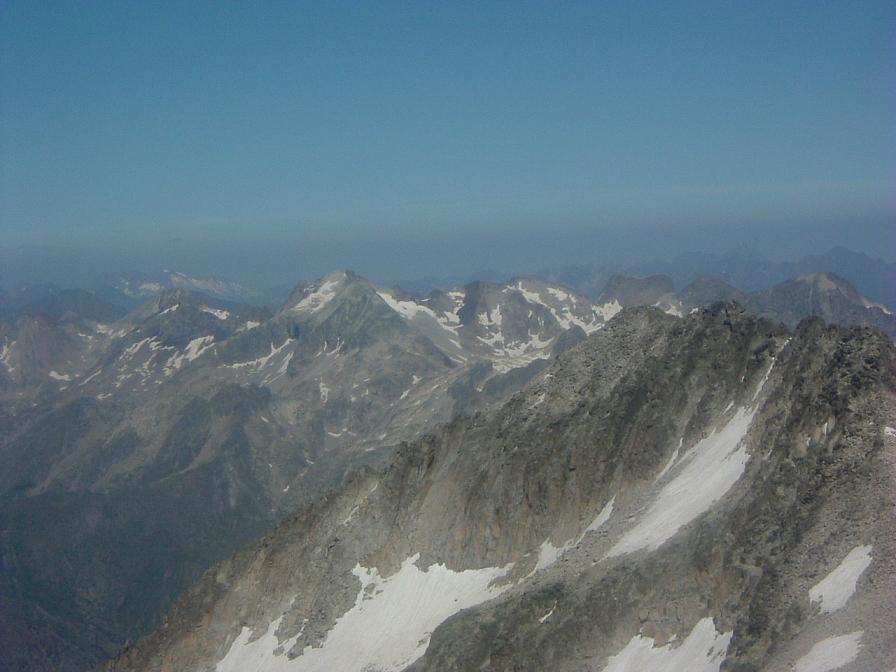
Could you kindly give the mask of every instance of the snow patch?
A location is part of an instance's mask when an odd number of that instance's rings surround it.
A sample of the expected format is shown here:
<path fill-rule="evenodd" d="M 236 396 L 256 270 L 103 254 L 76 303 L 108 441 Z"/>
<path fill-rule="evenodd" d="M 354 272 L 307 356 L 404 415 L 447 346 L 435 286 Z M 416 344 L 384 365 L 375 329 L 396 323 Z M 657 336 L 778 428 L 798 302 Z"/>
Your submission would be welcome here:
<path fill-rule="evenodd" d="M 228 311 L 224 310 L 216 309 L 205 306 L 200 307 L 201 311 L 212 315 L 218 319 L 223 321 L 229 319 L 231 315 Z"/>
<path fill-rule="evenodd" d="M 535 568 L 530 572 L 530 576 L 539 571 L 547 568 L 554 564 L 559 558 L 569 550 L 579 544 L 584 538 L 588 532 L 596 531 L 608 521 L 612 515 L 615 498 L 615 494 L 592 522 L 586 527 L 578 538 L 569 541 L 559 547 L 554 546 L 550 539 L 544 541 L 539 548 L 539 553 Z"/>
<path fill-rule="evenodd" d="M 10 363 L 12 352 L 12 348 L 16 343 L 16 341 L 12 341 L 10 342 L 5 342 L 3 346 L 2 350 L 0 350 L 0 362 L 11 372 L 15 369 Z"/>
<path fill-rule="evenodd" d="M 584 537 L 587 532 L 599 530 L 598 529 L 602 526 L 609 520 L 612 514 L 615 500 L 615 494 L 588 527 L 587 526 L 580 539 Z"/>
<path fill-rule="evenodd" d="M 854 593 L 857 581 L 871 563 L 871 545 L 854 547 L 831 573 L 810 589 L 809 594 L 811 602 L 820 602 L 821 613 L 831 613 L 845 606 Z"/>
<path fill-rule="evenodd" d="M 319 311 L 325 307 L 335 296 L 338 288 L 344 278 L 344 274 L 339 273 L 334 277 L 329 277 L 319 284 L 316 288 L 310 287 L 305 290 L 305 294 L 303 298 L 289 310 L 294 313 L 306 313 L 311 314 Z"/>
<path fill-rule="evenodd" d="M 860 641 L 863 634 L 861 630 L 844 635 L 829 637 L 820 641 L 813 646 L 808 653 L 796 661 L 794 668 L 795 672 L 829 672 L 837 669 L 854 660 L 858 654 Z"/>
<path fill-rule="evenodd" d="M 79 383 L 79 386 L 83 386 L 90 382 L 91 380 L 95 378 L 101 374 L 103 370 L 100 368 L 92 374 Z"/>
<path fill-rule="evenodd" d="M 176 354 L 171 356 L 165 365 L 165 371 L 168 376 L 182 367 L 184 363 L 192 361 L 196 359 L 214 344 L 214 336 L 209 335 L 196 338 L 190 341 L 183 353 Z"/>
<path fill-rule="evenodd" d="M 71 376 L 66 374 L 61 374 L 55 371 L 56 370 L 51 370 L 48 374 L 49 377 L 55 380 L 60 381 L 64 381 L 66 382 L 71 381 Z"/>
<path fill-rule="evenodd" d="M 270 350 L 269 354 L 251 361 L 235 363 L 227 366 L 236 369 L 250 367 L 254 368 L 256 371 L 261 369 L 267 365 L 271 359 L 280 353 L 289 343 L 291 339 L 288 339 L 280 346 L 275 347 L 273 343 L 270 344 Z"/>
<path fill-rule="evenodd" d="M 273 621 L 262 636 L 250 642 L 251 628 L 244 628 L 216 668 L 216 672 L 244 672 L 248 670 L 263 670 L 267 672 L 316 672 L 336 669 L 342 672 L 398 672 L 422 656 L 426 651 L 432 631 L 453 614 L 486 601 L 502 593 L 508 586 L 492 586 L 494 581 L 506 575 L 512 565 L 454 572 L 441 564 L 435 564 L 422 571 L 416 564 L 419 553 L 404 560 L 399 571 L 388 577 L 382 577 L 376 568 L 368 569 L 359 564 L 351 571 L 361 584 L 353 607 L 339 618 L 319 648 L 306 646 L 299 656 L 290 660 L 286 655 L 297 637 L 280 642 L 275 634 L 281 622 Z"/>
<path fill-rule="evenodd" d="M 715 430 L 684 455 L 679 473 L 662 489 L 656 499 L 637 524 L 622 537 L 608 553 L 607 558 L 634 552 L 642 549 L 655 550 L 676 534 L 678 530 L 705 512 L 737 482 L 742 474 L 749 458 L 743 441 L 753 419 L 755 411 L 748 412 L 741 407 L 720 431 Z"/>
<path fill-rule="evenodd" d="M 670 459 L 664 467 L 656 478 L 654 482 L 660 481 L 673 466 L 677 460 L 681 449 L 683 444 L 683 438 L 679 440 L 679 444 L 674 451 Z"/>
<path fill-rule="evenodd" d="M 602 317 L 604 321 L 608 321 L 621 311 L 623 307 L 615 298 L 613 301 L 602 304 L 594 308 L 594 313 Z"/>
<path fill-rule="evenodd" d="M 712 618 L 708 617 L 700 620 L 681 644 L 674 648 L 672 641 L 663 646 L 656 646 L 654 639 L 637 635 L 617 654 L 609 658 L 602 672 L 718 672 L 725 657 L 733 632 L 719 633 L 716 629 Z"/>

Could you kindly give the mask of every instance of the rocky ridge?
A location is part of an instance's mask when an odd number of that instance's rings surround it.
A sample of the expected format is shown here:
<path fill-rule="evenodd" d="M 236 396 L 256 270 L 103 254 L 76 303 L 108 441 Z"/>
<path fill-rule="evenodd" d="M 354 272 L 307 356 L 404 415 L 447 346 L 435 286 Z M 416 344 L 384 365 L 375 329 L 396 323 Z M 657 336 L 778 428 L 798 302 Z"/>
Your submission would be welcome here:
<path fill-rule="evenodd" d="M 208 572 L 151 637 L 121 653 L 107 671 L 242 670 L 667 670 L 890 670 L 896 662 L 892 605 L 896 598 L 894 461 L 896 457 L 896 354 L 890 341 L 869 328 L 837 328 L 809 319 L 792 332 L 721 303 L 679 319 L 648 308 L 628 310 L 564 355 L 500 408 L 463 419 L 400 449 L 388 468 L 360 470 L 344 487 L 308 505 L 269 535 Z"/>

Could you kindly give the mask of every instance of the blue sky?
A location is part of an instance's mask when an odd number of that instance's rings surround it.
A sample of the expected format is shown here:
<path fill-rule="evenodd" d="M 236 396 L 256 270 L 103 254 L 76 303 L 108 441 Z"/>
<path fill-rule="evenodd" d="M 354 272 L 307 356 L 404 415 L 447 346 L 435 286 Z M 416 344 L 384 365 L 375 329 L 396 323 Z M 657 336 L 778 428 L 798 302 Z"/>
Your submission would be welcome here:
<path fill-rule="evenodd" d="M 856 224 L 896 212 L 896 46 L 896 3 L 876 2 L 297 3 L 6 2 L 0 9 L 0 226 L 5 244 L 120 244 L 186 239 L 291 241 L 505 232 L 675 226 L 685 221 L 722 227 L 732 221 L 787 225 L 832 217 Z"/>

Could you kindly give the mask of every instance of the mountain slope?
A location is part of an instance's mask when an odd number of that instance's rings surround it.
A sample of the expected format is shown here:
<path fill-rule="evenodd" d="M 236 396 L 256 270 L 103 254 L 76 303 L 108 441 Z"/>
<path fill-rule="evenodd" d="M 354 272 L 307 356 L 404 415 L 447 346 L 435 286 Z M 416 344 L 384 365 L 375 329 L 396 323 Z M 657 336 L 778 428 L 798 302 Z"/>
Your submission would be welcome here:
<path fill-rule="evenodd" d="M 360 471 L 344 488 L 304 508 L 267 537 L 209 571 L 150 638 L 122 653 L 107 670 L 522 670 L 721 669 L 804 669 L 828 647 L 852 670 L 886 670 L 896 664 L 891 606 L 896 593 L 893 553 L 896 419 L 893 345 L 872 330 L 828 328 L 818 321 L 806 322 L 792 335 L 768 322 L 748 317 L 734 306 L 719 306 L 679 320 L 652 309 L 627 310 L 588 340 L 565 354 L 500 409 L 456 422 L 401 449 L 388 469 Z"/>
<path fill-rule="evenodd" d="M 18 397 L 22 387 L 10 387 L 0 414 L 0 459 L 9 467 L 0 472 L 0 551 L 5 563 L 0 585 L 0 650 L 17 657 L 13 670 L 86 670 L 153 627 L 174 598 L 210 566 L 266 531 L 318 492 L 337 486 L 352 466 L 382 463 L 397 445 L 456 415 L 502 402 L 547 364 L 549 359 L 604 324 L 605 313 L 561 288 L 520 280 L 515 287 L 489 284 L 420 299 L 382 288 L 344 270 L 299 287 L 276 313 L 179 289 L 163 291 L 120 320 L 108 324 L 79 321 L 77 334 L 60 333 L 80 349 L 46 346 L 48 360 L 34 356 L 35 397 Z M 15 375 L 28 342 L 21 327 L 6 340 L 0 375 Z M 41 342 L 62 328 L 55 322 L 32 329 Z"/>

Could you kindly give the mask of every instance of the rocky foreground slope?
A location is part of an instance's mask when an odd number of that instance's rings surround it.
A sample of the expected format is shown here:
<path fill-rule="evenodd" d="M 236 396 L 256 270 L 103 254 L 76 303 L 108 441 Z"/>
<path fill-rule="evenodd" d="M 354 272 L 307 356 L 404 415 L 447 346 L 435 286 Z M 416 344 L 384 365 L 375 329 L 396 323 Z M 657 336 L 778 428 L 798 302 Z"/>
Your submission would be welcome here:
<path fill-rule="evenodd" d="M 150 637 L 121 653 L 107 671 L 202 671 L 569 670 L 769 670 L 886 672 L 896 667 L 896 385 L 894 347 L 881 333 L 865 328 L 843 329 L 808 320 L 792 334 L 770 322 L 747 317 L 735 305 L 719 305 L 679 319 L 649 308 L 626 310 L 586 341 L 563 355 L 497 411 L 454 421 L 434 434 L 403 446 L 385 471 L 362 470 L 341 490 L 302 509 L 272 533 L 209 571 Z"/>

